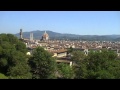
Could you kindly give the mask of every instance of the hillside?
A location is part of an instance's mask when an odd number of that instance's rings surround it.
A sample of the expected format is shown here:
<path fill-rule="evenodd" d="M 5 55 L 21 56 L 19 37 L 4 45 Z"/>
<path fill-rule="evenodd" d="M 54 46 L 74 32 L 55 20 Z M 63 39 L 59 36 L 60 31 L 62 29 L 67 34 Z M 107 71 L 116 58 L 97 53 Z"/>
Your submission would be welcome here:
<path fill-rule="evenodd" d="M 102 41 L 120 41 L 119 37 L 120 39 L 120 35 L 81 35 L 71 34 L 67 34 L 59 33 L 47 30 L 46 32 L 49 34 L 50 39 L 66 39 L 77 40 L 75 39 L 84 40 L 89 40 L 93 41 L 97 40 Z M 30 37 L 30 33 L 32 32 L 33 33 L 34 39 L 41 39 L 41 38 L 45 31 L 43 30 L 44 31 L 39 30 L 35 30 L 35 31 L 27 32 L 23 32 L 23 38 L 29 38 Z M 16 34 L 14 35 L 18 37 L 19 37 L 19 33 L 18 33 Z"/>

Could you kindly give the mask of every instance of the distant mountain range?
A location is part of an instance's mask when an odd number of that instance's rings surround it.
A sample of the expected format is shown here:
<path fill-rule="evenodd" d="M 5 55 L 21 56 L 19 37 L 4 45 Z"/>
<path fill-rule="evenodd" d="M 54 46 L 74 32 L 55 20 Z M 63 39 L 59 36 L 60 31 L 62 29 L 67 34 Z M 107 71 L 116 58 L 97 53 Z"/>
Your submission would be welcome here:
<path fill-rule="evenodd" d="M 49 35 L 50 39 L 66 39 L 77 40 L 75 39 L 79 40 L 77 39 L 82 40 L 89 40 L 93 41 L 97 40 L 102 41 L 120 41 L 120 35 L 83 35 L 69 34 L 64 34 L 55 32 L 48 30 L 45 31 L 49 34 L 47 35 Z M 41 39 L 42 35 L 44 34 L 45 30 L 40 31 L 42 30 L 34 30 L 36 31 L 25 32 L 23 32 L 23 38 L 30 38 L 30 33 L 32 32 L 34 37 L 34 39 Z M 17 36 L 19 39 L 20 36 L 18 32 L 17 34 L 14 35 Z"/>

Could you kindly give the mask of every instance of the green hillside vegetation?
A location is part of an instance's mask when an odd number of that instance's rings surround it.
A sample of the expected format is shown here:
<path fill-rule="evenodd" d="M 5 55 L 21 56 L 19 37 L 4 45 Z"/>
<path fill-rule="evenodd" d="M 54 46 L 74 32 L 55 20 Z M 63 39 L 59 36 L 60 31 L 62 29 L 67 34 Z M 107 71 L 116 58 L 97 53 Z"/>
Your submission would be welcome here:
<path fill-rule="evenodd" d="M 0 79 L 8 79 L 8 77 L 1 73 L 0 74 Z"/>
<path fill-rule="evenodd" d="M 31 65 L 32 78 L 35 79 L 54 79 L 55 77 L 56 65 L 56 61 L 55 60 L 50 53 L 45 50 L 41 47 L 39 47 L 34 50 L 33 55 L 29 60 L 29 62 L 28 60 L 30 67 Z"/>
<path fill-rule="evenodd" d="M 27 50 L 25 44 L 18 40 L 17 37 L 16 37 L 11 34 L 0 34 L 0 73 L 1 73 L 8 77 L 9 78 L 18 79 L 22 79 L 26 78 L 27 79 L 31 78 L 30 68 L 27 64 L 26 58 L 26 54 Z"/>
<path fill-rule="evenodd" d="M 117 60 L 117 54 L 112 51 L 102 50 L 102 52 L 96 51 L 97 52 L 92 52 L 92 51 L 87 55 L 89 56 L 84 56 L 81 52 L 75 51 L 74 50 L 73 55 L 72 59 L 75 64 L 74 69 L 76 76 L 75 78 L 80 79 L 120 79 L 120 60 Z"/>

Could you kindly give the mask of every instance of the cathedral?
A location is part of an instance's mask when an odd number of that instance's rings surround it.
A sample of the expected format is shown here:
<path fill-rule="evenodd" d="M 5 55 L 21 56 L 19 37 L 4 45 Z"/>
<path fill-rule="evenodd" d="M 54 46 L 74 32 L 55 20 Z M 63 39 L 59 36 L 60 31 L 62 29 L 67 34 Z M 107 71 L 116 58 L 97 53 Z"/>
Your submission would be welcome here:
<path fill-rule="evenodd" d="M 45 31 L 42 37 L 42 40 L 47 41 L 45 40 L 49 40 L 49 35 L 45 32 L 47 31 Z"/>

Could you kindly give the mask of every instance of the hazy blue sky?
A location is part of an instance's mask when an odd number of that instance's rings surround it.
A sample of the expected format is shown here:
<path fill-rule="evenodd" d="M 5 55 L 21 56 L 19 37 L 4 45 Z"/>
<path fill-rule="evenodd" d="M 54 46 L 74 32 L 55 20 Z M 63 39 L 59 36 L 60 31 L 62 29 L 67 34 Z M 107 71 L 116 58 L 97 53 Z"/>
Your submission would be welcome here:
<path fill-rule="evenodd" d="M 120 34 L 120 11 L 0 11 L 0 33 L 18 33 L 21 27 L 23 29 L 23 33 L 25 31 L 42 30 L 50 30 L 56 32 L 63 33 L 67 33 L 85 35 L 97 35 L 114 34 Z"/>

